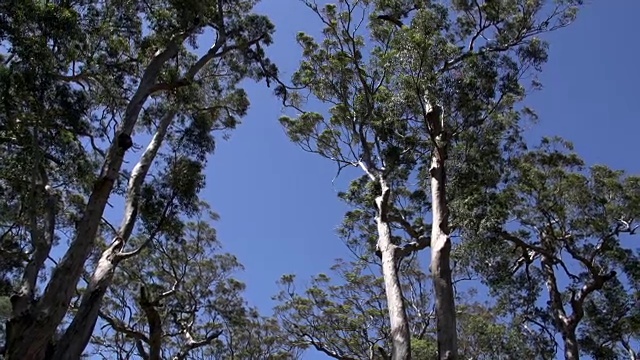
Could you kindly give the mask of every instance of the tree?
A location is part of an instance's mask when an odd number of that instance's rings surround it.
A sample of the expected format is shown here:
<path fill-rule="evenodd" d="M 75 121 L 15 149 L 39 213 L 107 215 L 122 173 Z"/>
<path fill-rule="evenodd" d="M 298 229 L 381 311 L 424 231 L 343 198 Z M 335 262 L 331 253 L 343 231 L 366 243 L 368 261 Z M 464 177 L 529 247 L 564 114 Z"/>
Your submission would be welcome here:
<path fill-rule="evenodd" d="M 260 318 L 256 311 L 246 306 L 241 293 L 245 286 L 231 276 L 242 267 L 233 255 L 221 253 L 214 231 L 203 216 L 208 211 L 204 207 L 193 221 L 186 224 L 182 233 L 177 237 L 165 235 L 155 241 L 152 249 L 147 247 L 140 255 L 145 261 L 123 263 L 106 297 L 100 316 L 103 324 L 101 335 L 94 336 L 92 342 L 95 353 L 104 358 L 177 359 L 224 359 L 236 357 L 243 359 L 296 359 L 295 351 L 282 347 L 277 337 L 278 328 L 267 319 Z M 137 238 L 131 242 L 143 243 L 147 239 Z"/>
<path fill-rule="evenodd" d="M 617 359 L 621 351 L 635 356 L 630 339 L 638 340 L 637 317 L 639 253 L 631 249 L 627 237 L 634 234 L 638 226 L 633 224 L 640 211 L 640 178 L 599 165 L 588 168 L 573 151 L 570 143 L 556 138 L 545 138 L 539 147 L 511 158 L 511 170 L 504 174 L 503 184 L 467 209 L 468 221 L 465 233 L 466 242 L 459 248 L 461 262 L 470 266 L 485 280 L 501 303 L 508 304 L 510 309 L 525 325 L 547 334 L 551 342 L 558 334 L 564 342 L 564 359 L 579 359 L 581 352 L 605 359 Z"/>
<path fill-rule="evenodd" d="M 153 236 L 136 248 L 128 242 L 137 231 L 146 232 L 176 224 L 182 213 L 189 214 L 197 202 L 197 194 L 204 184 L 202 173 L 206 158 L 214 149 L 213 130 L 232 129 L 246 112 L 249 102 L 238 83 L 246 77 L 261 79 L 264 66 L 273 71 L 261 48 L 270 44 L 274 29 L 268 18 L 250 12 L 257 1 L 156 1 L 94 1 L 53 3 L 36 1 L 5 2 L 0 7 L 0 38 L 11 46 L 2 64 L 2 125 L 0 129 L 2 165 L 3 227 L 28 253 L 16 293 L 11 297 L 12 313 L 7 325 L 7 339 L 4 353 L 6 359 L 78 358 L 88 342 L 98 317 L 102 299 L 120 262 L 137 255 L 153 242 Z M 65 318 L 83 272 L 93 263 L 94 268 L 74 317 L 59 337 L 55 335 Z M 114 196 L 125 201 L 122 225 L 117 229 L 103 219 L 106 206 Z M 52 247 L 62 245 L 61 240 L 68 240 L 68 248 L 49 276 L 43 272 Z M 145 132 L 151 134 L 150 142 L 132 170 L 124 168 L 125 161 L 144 139 Z M 199 57 L 195 53 L 198 37 L 210 29 L 216 36 L 214 44 Z M 146 207 L 145 226 L 136 227 L 141 207 Z M 38 276 L 45 276 L 44 289 L 38 289 Z M 111 235 L 114 240 L 102 247 L 103 238 Z M 100 244 L 102 253 L 95 258 L 96 244 Z M 164 175 L 164 180 L 145 180 Z"/>
<path fill-rule="evenodd" d="M 455 1 L 448 5 L 433 2 L 341 0 L 321 8 L 311 2 L 305 2 L 323 23 L 323 38 L 320 42 L 303 33 L 296 37 L 303 49 L 303 61 L 292 80 L 295 88 L 308 94 L 287 91 L 283 83 L 278 92 L 297 115 L 280 118 L 290 138 L 307 150 L 336 162 L 340 170 L 351 166 L 359 168 L 365 175 L 352 183 L 350 192 L 356 195 L 345 199 L 358 210 L 351 213 L 355 231 L 374 222 L 377 230 L 373 242 L 381 256 L 392 338 L 392 359 L 410 359 L 410 330 L 397 269 L 402 259 L 426 247 L 431 246 L 431 274 L 434 284 L 439 359 L 457 359 L 456 318 L 450 263 L 452 237 L 459 228 L 451 202 L 464 202 L 498 181 L 503 154 L 520 145 L 519 119 L 532 112 L 514 107 L 526 95 L 520 79 L 531 70 L 539 70 L 546 59 L 546 44 L 536 36 L 570 24 L 581 1 L 556 1 L 551 7 L 542 1 L 513 1 L 489 2 Z M 327 115 L 306 109 L 300 101 L 309 95 L 330 107 Z M 399 20 L 411 21 L 407 26 L 396 27 Z M 424 221 L 428 211 L 432 221 Z M 362 240 L 372 240 L 368 232 Z"/>
<path fill-rule="evenodd" d="M 360 260 L 350 261 L 338 260 L 331 272 L 332 276 L 320 274 L 313 278 L 309 287 L 303 290 L 297 290 L 294 275 L 284 276 L 280 282 L 282 290 L 276 298 L 281 302 L 275 310 L 284 328 L 289 334 L 289 342 L 304 347 L 310 347 L 334 359 L 383 360 L 390 358 L 391 340 L 389 319 L 386 313 L 386 299 L 384 295 L 384 283 L 380 277 L 381 263 L 370 263 Z M 457 292 L 458 335 L 460 357 L 476 359 L 509 359 L 524 357 L 533 359 L 540 358 L 539 341 L 519 326 L 515 326 L 507 319 L 499 317 L 502 310 L 470 300 L 474 292 L 465 293 Z M 402 264 L 400 275 L 408 317 L 412 319 L 410 330 L 412 345 L 412 357 L 419 359 L 437 359 L 437 331 L 434 320 L 435 310 L 431 295 L 432 289 L 429 277 L 421 270 L 416 258 Z M 465 277 L 458 277 L 456 283 L 468 279 Z"/>

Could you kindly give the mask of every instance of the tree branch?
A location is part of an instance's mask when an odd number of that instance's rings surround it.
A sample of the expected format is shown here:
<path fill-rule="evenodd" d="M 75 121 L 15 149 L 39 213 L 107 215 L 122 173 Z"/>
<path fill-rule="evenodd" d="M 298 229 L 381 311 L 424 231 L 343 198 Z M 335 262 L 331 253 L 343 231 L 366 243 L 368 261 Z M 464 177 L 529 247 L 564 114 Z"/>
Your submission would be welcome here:
<path fill-rule="evenodd" d="M 155 301 L 151 300 L 143 284 L 140 288 L 140 294 L 139 303 L 145 314 L 149 328 L 149 360 L 160 360 L 162 345 L 162 334 L 163 336 L 162 322 L 161 318 L 155 306 Z"/>
<path fill-rule="evenodd" d="M 169 127 L 174 119 L 177 112 L 174 110 L 169 110 L 161 120 L 154 135 L 142 156 L 133 169 L 129 181 L 125 206 L 125 213 L 118 234 L 126 244 L 132 232 L 137 219 L 140 191 L 149 170 L 166 136 Z"/>
<path fill-rule="evenodd" d="M 116 331 L 124 334 L 130 337 L 148 344 L 149 340 L 143 333 L 133 330 L 122 323 L 118 320 L 112 318 L 103 312 L 101 310 L 99 313 L 99 317 L 105 321 L 112 329 Z"/>
<path fill-rule="evenodd" d="M 585 284 L 578 292 L 572 291 L 570 303 L 573 312 L 569 320 L 569 326 L 573 329 L 575 329 L 584 316 L 584 309 L 583 305 L 586 298 L 595 291 L 602 289 L 602 288 L 606 282 L 614 278 L 618 274 L 614 271 L 612 271 L 604 275 L 595 275 L 594 279 Z"/>
<path fill-rule="evenodd" d="M 198 348 L 208 345 L 224 333 L 221 329 L 210 334 L 203 339 L 199 341 L 195 341 L 191 335 L 186 328 L 183 328 L 184 334 L 187 339 L 187 343 L 173 359 L 176 360 L 184 360 L 188 357 L 189 352 Z"/>
<path fill-rule="evenodd" d="M 325 347 L 321 342 L 317 341 L 310 335 L 304 332 L 301 332 L 300 335 L 305 338 L 307 338 L 308 343 L 312 345 L 315 349 L 334 359 L 341 360 L 358 360 L 355 358 L 341 355 L 334 351 L 332 351 Z"/>

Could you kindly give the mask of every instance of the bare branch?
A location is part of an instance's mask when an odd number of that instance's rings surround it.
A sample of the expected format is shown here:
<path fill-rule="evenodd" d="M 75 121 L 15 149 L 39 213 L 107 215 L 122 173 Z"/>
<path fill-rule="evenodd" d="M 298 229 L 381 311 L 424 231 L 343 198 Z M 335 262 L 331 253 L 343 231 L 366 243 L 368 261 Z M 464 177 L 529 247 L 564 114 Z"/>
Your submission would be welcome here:
<path fill-rule="evenodd" d="M 595 291 L 602 289 L 602 288 L 606 282 L 614 278 L 618 274 L 614 271 L 612 271 L 607 274 L 602 275 L 600 274 L 595 275 L 594 279 L 585 284 L 577 293 L 572 291 L 571 299 L 570 301 L 573 312 L 571 316 L 569 325 L 571 329 L 575 329 L 584 316 L 584 310 L 583 305 L 586 298 Z"/>
<path fill-rule="evenodd" d="M 394 223 L 400 225 L 401 227 L 414 241 L 404 245 L 402 247 L 398 248 L 399 252 L 399 256 L 402 258 L 407 256 L 414 252 L 421 250 L 430 246 L 430 237 L 426 233 L 417 231 L 407 220 L 400 216 L 393 214 L 388 214 L 387 219 L 390 223 Z"/>
<path fill-rule="evenodd" d="M 183 329 L 183 334 L 187 339 L 187 343 L 173 359 L 174 360 L 184 360 L 188 357 L 189 352 L 198 348 L 211 344 L 217 338 L 222 335 L 223 331 L 221 330 L 215 331 L 210 334 L 203 339 L 198 341 L 194 341 L 193 337 L 185 326 Z"/>

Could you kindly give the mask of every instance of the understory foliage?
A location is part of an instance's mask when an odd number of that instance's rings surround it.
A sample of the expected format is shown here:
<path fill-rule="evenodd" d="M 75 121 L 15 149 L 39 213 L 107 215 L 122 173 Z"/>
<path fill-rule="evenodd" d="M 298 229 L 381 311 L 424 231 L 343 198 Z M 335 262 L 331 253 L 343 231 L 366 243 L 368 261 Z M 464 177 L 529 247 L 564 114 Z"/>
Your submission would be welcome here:
<path fill-rule="evenodd" d="M 308 287 L 303 290 L 297 290 L 295 275 L 283 276 L 280 281 L 281 291 L 276 298 L 281 303 L 275 310 L 291 343 L 318 351 L 336 359 L 381 360 L 390 358 L 391 349 L 388 319 L 380 264 L 360 261 L 349 261 L 339 260 L 331 269 L 331 276 L 323 274 L 315 276 Z M 472 289 L 465 291 L 458 291 L 456 299 L 458 316 L 457 324 L 459 353 L 464 359 L 511 359 L 521 356 L 530 359 L 537 359 L 541 344 L 522 327 L 501 316 L 503 310 L 487 303 L 475 301 L 476 292 Z M 435 314 L 431 282 L 428 275 L 422 271 L 417 258 L 403 264 L 401 270 L 401 280 L 410 326 L 413 359 L 432 359 L 437 357 L 437 348 Z M 472 278 L 458 277 L 453 281 L 463 287 Z"/>
<path fill-rule="evenodd" d="M 546 138 L 532 148 L 523 130 L 537 119 L 534 111 L 521 104 L 530 90 L 541 89 L 536 76 L 548 58 L 545 34 L 571 24 L 582 0 L 337 0 L 324 4 L 301 0 L 321 28 L 317 38 L 301 32 L 295 38 L 303 53 L 289 85 L 266 55 L 276 28 L 268 17 L 253 12 L 258 0 L 13 0 L 0 3 L 0 358 L 11 360 L 73 360 L 83 358 L 161 360 L 214 359 L 295 360 L 312 351 L 341 360 L 480 359 L 637 359 L 640 336 L 640 252 L 634 242 L 640 214 L 640 178 L 602 165 L 588 166 L 564 139 Z M 291 141 L 308 151 L 335 163 L 341 176 L 351 176 L 349 186 L 337 195 L 349 208 L 337 233 L 353 258 L 337 261 L 328 275 L 319 274 L 303 289 L 294 274 L 282 276 L 273 316 L 264 316 L 244 299 L 245 285 L 237 279 L 243 267 L 235 256 L 224 251 L 214 228 L 218 216 L 200 197 L 207 184 L 205 169 L 220 139 L 226 139 L 247 114 L 251 102 L 242 86 L 248 80 L 277 84 L 276 94 L 287 114 L 279 119 Z"/>

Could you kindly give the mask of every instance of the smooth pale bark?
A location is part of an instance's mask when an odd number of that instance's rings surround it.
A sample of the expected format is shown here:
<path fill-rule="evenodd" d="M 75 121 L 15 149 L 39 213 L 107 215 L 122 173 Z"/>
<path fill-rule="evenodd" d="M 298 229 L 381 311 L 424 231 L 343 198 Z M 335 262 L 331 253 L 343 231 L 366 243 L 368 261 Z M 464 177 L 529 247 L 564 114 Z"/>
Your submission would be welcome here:
<path fill-rule="evenodd" d="M 80 306 L 71 323 L 58 343 L 52 360 L 73 358 L 79 358 L 89 342 L 98 318 L 103 298 L 112 281 L 118 263 L 124 258 L 120 251 L 131 235 L 137 217 L 141 186 L 164 140 L 169 127 L 176 115 L 176 111 L 171 111 L 162 118 L 153 137 L 139 161 L 134 168 L 129 181 L 123 221 L 118 232 L 119 235 L 108 248 L 104 250 L 92 275 L 87 288 L 81 299 Z"/>
<path fill-rule="evenodd" d="M 378 234 L 378 249 L 381 253 L 382 263 L 382 270 L 385 288 L 390 325 L 390 329 L 392 344 L 392 360 L 411 360 L 411 355 L 410 332 L 398 274 L 399 249 L 391 240 L 391 228 L 389 223 L 386 218 L 387 212 L 387 204 L 390 190 L 384 179 L 378 179 L 383 193 L 375 200 L 378 208 L 378 214 L 376 218 Z"/>
<path fill-rule="evenodd" d="M 449 210 L 446 195 L 446 170 L 445 163 L 447 156 L 447 141 L 444 129 L 443 117 L 441 108 L 427 105 L 427 123 L 434 145 L 430 168 L 432 207 L 431 261 L 431 274 L 433 278 L 435 297 L 435 308 L 437 328 L 438 358 L 442 360 L 454 360 L 458 359 L 457 344 L 457 333 L 455 303 L 450 262 L 451 242 L 449 224 Z"/>
<path fill-rule="evenodd" d="M 148 242 L 136 250 L 128 253 L 122 253 L 121 251 L 131 235 L 137 218 L 139 192 L 144 180 L 163 142 L 169 127 L 176 115 L 176 111 L 171 111 L 163 117 L 155 134 L 140 160 L 134 168 L 129 183 L 124 217 L 116 238 L 111 245 L 102 254 L 97 266 L 92 275 L 87 291 L 83 294 L 79 310 L 57 346 L 53 360 L 62 360 L 70 357 L 75 358 L 79 357 L 87 346 L 98 318 L 101 304 L 105 294 L 112 282 L 114 273 L 120 261 L 129 258 L 138 254 Z M 189 84 L 202 69 L 214 59 L 239 48 L 235 46 L 222 47 L 226 42 L 227 37 L 221 34 L 205 55 L 198 60 L 175 85 L 182 86 Z M 172 83 L 165 86 L 160 86 L 159 89 L 172 88 Z M 249 42 L 250 45 L 258 42 L 260 37 Z M 153 357 L 153 350 L 148 356 Z"/>
<path fill-rule="evenodd" d="M 433 278 L 435 297 L 435 306 L 437 329 L 438 355 L 440 359 L 457 360 L 457 337 L 455 304 L 450 263 L 451 242 L 448 225 L 448 207 L 446 202 L 445 183 L 445 173 L 444 160 L 439 159 L 438 155 L 434 155 L 430 171 L 431 175 L 432 201 L 432 214 L 433 220 L 431 244 L 431 271 Z"/>
<path fill-rule="evenodd" d="M 63 258 L 55 269 L 41 298 L 36 302 L 27 306 L 13 306 L 14 311 L 8 325 L 5 360 L 38 360 L 50 357 L 51 342 L 58 327 L 66 314 L 87 258 L 94 247 L 96 234 L 107 202 L 122 166 L 127 144 L 120 141 L 129 139 L 134 128 L 143 105 L 152 92 L 152 88 L 163 65 L 177 54 L 181 44 L 189 34 L 182 33 L 175 36 L 164 51 L 158 52 L 145 71 L 137 90 L 128 105 L 118 131 L 119 136 L 110 145 L 100 174 L 87 203 L 82 217 L 76 230 L 76 234 Z M 21 301 L 31 301 L 31 299 L 21 299 Z"/>

